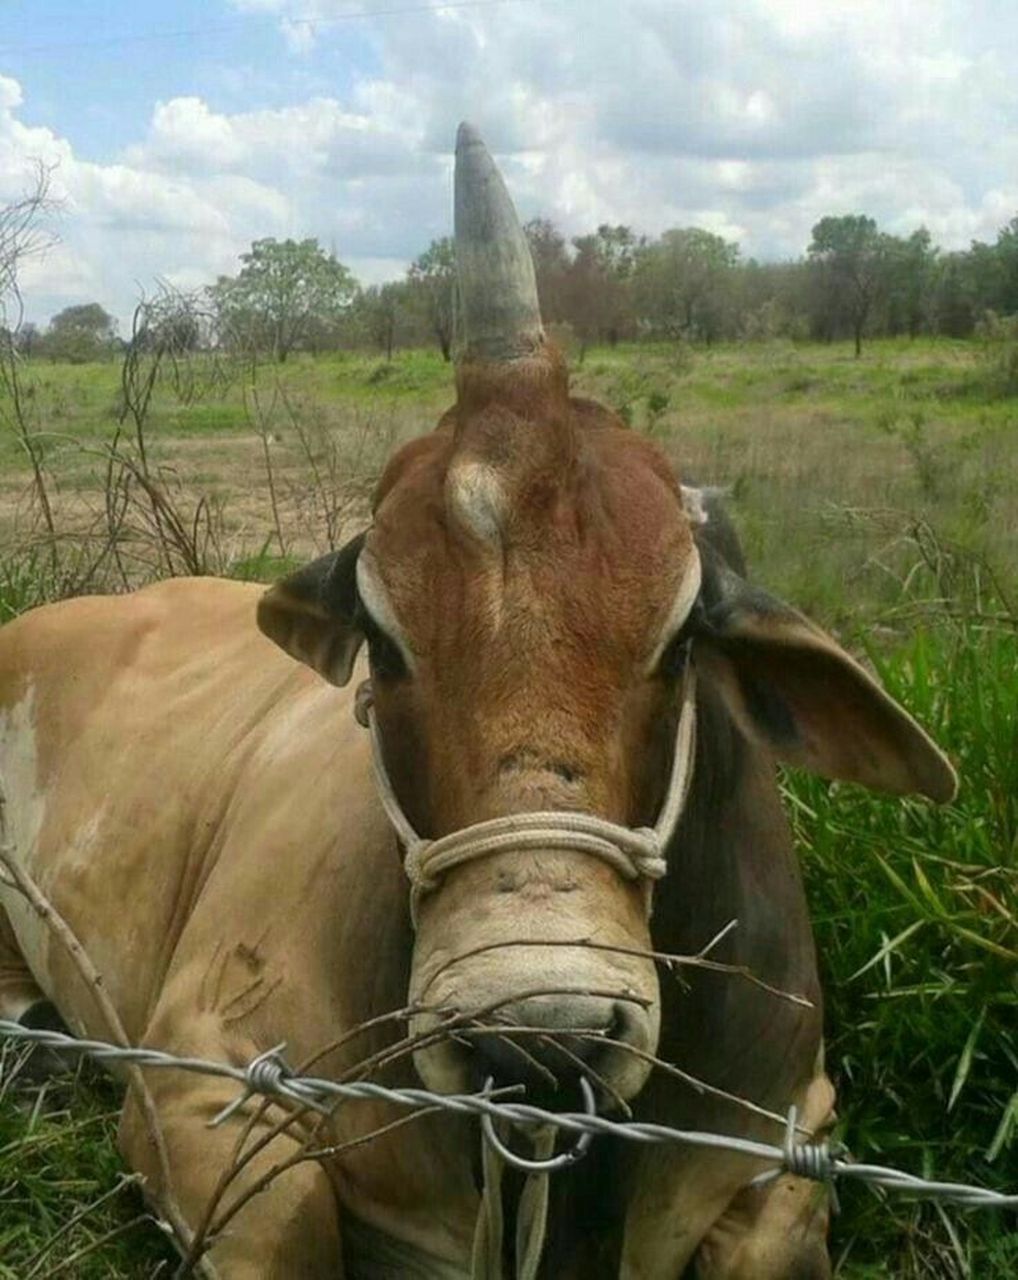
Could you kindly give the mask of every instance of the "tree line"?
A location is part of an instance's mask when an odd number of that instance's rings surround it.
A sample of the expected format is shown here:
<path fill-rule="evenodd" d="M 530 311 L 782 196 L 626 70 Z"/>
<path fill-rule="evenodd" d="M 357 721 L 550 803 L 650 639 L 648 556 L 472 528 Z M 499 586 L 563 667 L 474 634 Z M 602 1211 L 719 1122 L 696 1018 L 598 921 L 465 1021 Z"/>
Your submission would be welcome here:
<path fill-rule="evenodd" d="M 799 260 L 767 263 L 743 258 L 737 244 L 702 228 L 676 228 L 650 239 L 623 225 L 602 225 L 594 232 L 569 239 L 549 219 L 537 218 L 526 224 L 545 322 L 573 338 L 582 352 L 589 344 L 644 339 L 712 343 L 720 340 L 777 338 L 852 339 L 858 355 L 866 336 L 938 334 L 966 338 L 988 317 L 1018 315 L 1018 214 L 991 243 L 974 242 L 967 251 L 942 252 L 924 227 L 903 238 L 886 233 L 867 215 L 824 216 L 814 227 L 805 253 Z M 402 280 L 362 288 L 347 267 L 313 239 L 280 241 L 269 238 L 253 242 L 234 277 L 223 276 L 204 290 L 160 311 L 160 325 L 173 327 L 173 346 L 180 350 L 217 346 L 285 359 L 293 352 L 372 347 L 390 357 L 396 347 L 434 344 L 451 359 L 455 335 L 455 262 L 451 239 L 436 239 L 410 266 Z M 44 330 L 24 324 L 13 339 L 24 354 L 79 361 L 99 358 L 122 347 L 113 318 L 96 302 L 63 309 Z M 151 326 L 135 339 L 153 340 Z"/>

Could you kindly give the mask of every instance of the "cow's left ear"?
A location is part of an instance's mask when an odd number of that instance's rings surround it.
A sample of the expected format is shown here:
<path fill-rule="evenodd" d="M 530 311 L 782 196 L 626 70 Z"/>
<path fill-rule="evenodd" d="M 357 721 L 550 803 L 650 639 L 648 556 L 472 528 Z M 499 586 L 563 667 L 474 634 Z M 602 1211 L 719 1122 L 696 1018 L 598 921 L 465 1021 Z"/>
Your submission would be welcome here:
<path fill-rule="evenodd" d="M 311 667 L 333 684 L 343 686 L 349 681 L 356 656 L 364 637 L 358 618 L 358 599 L 356 581 L 356 564 L 366 536 L 362 533 L 338 551 L 319 558 L 273 586 L 259 600 L 257 611 L 258 626 L 265 635 L 293 657 Z"/>
<path fill-rule="evenodd" d="M 697 663 L 712 674 L 742 730 L 754 740 L 766 744 L 779 760 L 809 769 L 827 777 L 860 783 L 875 789 L 900 794 L 917 792 L 941 803 L 954 798 L 958 779 L 949 761 L 911 716 L 826 633 L 781 601 L 753 587 L 716 561 L 705 575 L 694 640 Z"/>

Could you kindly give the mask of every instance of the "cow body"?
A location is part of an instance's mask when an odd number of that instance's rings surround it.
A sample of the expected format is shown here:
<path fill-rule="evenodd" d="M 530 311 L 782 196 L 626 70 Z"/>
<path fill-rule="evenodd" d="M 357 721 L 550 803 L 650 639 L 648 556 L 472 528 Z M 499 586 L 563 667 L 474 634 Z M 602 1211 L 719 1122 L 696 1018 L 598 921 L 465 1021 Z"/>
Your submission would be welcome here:
<path fill-rule="evenodd" d="M 356 1025 L 405 1003 L 410 933 L 404 881 L 394 840 L 374 792 L 367 739 L 351 712 L 353 699 L 282 656 L 253 626 L 257 587 L 186 579 L 117 599 L 91 598 L 39 610 L 0 631 L 0 726 L 12 841 L 26 868 L 71 926 L 99 969 L 132 1041 L 241 1064 L 285 1039 L 288 1061 L 299 1062 Z M 343 1222 L 351 1221 L 347 1275 L 466 1276 L 477 1208 L 474 1174 L 478 1136 L 468 1123 L 445 1115 L 373 1142 L 328 1167 L 303 1166 L 238 1221 L 229 1241 L 213 1252 L 225 1276 L 336 1276 Z M 767 759 L 741 749 L 730 724 L 728 741 L 698 765 L 675 874 L 659 890 L 653 942 L 664 951 L 695 951 L 732 918 L 741 924 L 721 954 L 787 989 L 817 997 L 806 909 Z M 657 1149 L 636 1155 L 606 1142 L 554 1191 L 547 1275 L 616 1275 L 629 1238 L 628 1275 L 675 1277 L 752 1170 L 748 1162 Z M 774 1108 L 803 1097 L 813 1077 L 820 1035 L 820 1016 L 718 975 L 692 976 L 689 990 L 666 984 L 663 1056 L 714 1084 Z M 48 996 L 74 1031 L 103 1038 L 110 1029 L 58 942 L 14 891 L 2 891 L 9 924 L 0 971 L 0 1014 L 16 1017 L 33 1000 Z M 236 1093 L 230 1083 L 154 1071 L 148 1081 L 162 1113 L 181 1205 L 194 1223 L 236 1139 L 236 1127 L 208 1130 L 203 1124 Z M 678 1124 L 778 1136 L 773 1125 L 750 1125 L 731 1104 L 707 1104 L 686 1086 L 663 1078 L 644 1090 L 636 1114 Z M 373 1103 L 341 1108 L 329 1141 L 346 1142 L 391 1118 Z M 336 1077 L 400 1033 L 398 1026 L 364 1036 L 314 1069 Z M 159 1179 L 141 1122 L 129 1106 L 122 1139 L 130 1163 Z M 721 831 L 746 833 L 743 841 L 714 840 L 719 795 L 732 796 L 732 774 L 742 780 Z M 758 791 L 768 796 L 769 825 L 758 825 Z M 594 1191 L 606 1179 L 613 1192 L 607 1207 Z"/>
<path fill-rule="evenodd" d="M 5 757 L 13 840 L 30 873 L 71 926 L 99 969 L 132 1040 L 242 1063 L 283 1038 L 291 1061 L 299 1061 L 374 1014 L 399 1009 L 406 1001 L 408 938 L 404 885 L 391 833 L 373 795 L 366 739 L 351 714 L 351 698 L 284 658 L 254 627 L 255 588 L 223 582 L 172 582 L 117 601 L 90 599 L 42 610 L 2 631 Z M 398 1213 L 402 1233 L 455 1257 L 470 1241 L 453 1237 L 456 1159 L 441 1154 L 460 1137 L 456 1123 L 431 1126 L 419 1157 L 398 1142 L 359 1161 L 346 1198 L 370 1222 Z M 194 1217 L 218 1176 L 216 1150 L 225 1161 L 238 1130 L 205 1131 L 204 1123 L 234 1092 L 198 1078 L 159 1076 L 149 1082 L 163 1115 L 181 1199 Z M 110 1031 L 61 948 L 21 900 L 7 891 L 3 901 L 22 955 L 30 959 L 32 978 L 74 1030 L 105 1037 Z M 308 1227 L 298 1219 L 277 1234 L 255 1230 L 250 1275 L 335 1275 L 338 1239 L 331 1205 Z M 123 1138 L 129 1160 L 157 1177 L 138 1118 L 127 1113 Z M 8 950 L 1 999 L 9 1016 L 32 993 Z M 339 1073 L 381 1044 L 367 1036 L 316 1069 Z M 370 1104 L 347 1114 L 359 1133 L 377 1126 L 379 1111 Z M 464 1221 L 474 1192 L 468 1176 L 461 1173 Z M 333 1194 L 313 1187 L 299 1193 L 317 1204 Z M 392 1206 L 374 1184 L 401 1188 Z"/>

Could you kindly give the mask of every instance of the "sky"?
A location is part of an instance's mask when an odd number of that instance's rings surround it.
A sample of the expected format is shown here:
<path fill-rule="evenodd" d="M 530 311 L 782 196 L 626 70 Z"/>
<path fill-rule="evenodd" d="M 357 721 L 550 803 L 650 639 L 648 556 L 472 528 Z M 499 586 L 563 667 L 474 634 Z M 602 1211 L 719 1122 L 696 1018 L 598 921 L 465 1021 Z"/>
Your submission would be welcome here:
<path fill-rule="evenodd" d="M 994 237 L 1018 212 L 1018 2 L 1010 0 L 511 0 L 174 0 L 0 0 L 0 207 L 23 194 L 38 160 L 53 167 L 55 247 L 23 269 L 28 318 L 41 323 L 66 304 L 97 300 L 125 326 L 137 300 L 160 280 L 192 289 L 239 270 L 238 256 L 258 237 L 316 237 L 367 284 L 398 276 L 431 239 L 451 232 L 451 153 L 458 121 L 471 119 L 496 155 L 523 217 L 549 216 L 570 236 L 607 223 L 626 223 L 651 236 L 674 226 L 699 225 L 739 242 L 744 255 L 773 260 L 803 254 L 814 223 L 827 214 L 864 212 L 898 235 L 924 224 L 947 250 Z"/>

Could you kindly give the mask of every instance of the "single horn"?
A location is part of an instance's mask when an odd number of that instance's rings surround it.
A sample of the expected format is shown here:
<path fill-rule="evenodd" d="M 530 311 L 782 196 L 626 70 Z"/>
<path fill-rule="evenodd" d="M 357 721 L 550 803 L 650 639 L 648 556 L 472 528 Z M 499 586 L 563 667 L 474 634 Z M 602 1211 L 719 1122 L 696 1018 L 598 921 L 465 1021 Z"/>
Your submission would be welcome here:
<path fill-rule="evenodd" d="M 503 179 L 483 141 L 471 124 L 461 123 L 457 136 L 455 172 L 455 239 L 460 301 L 463 356 L 503 362 L 532 354 L 544 341 L 533 263 L 529 247 Z"/>

